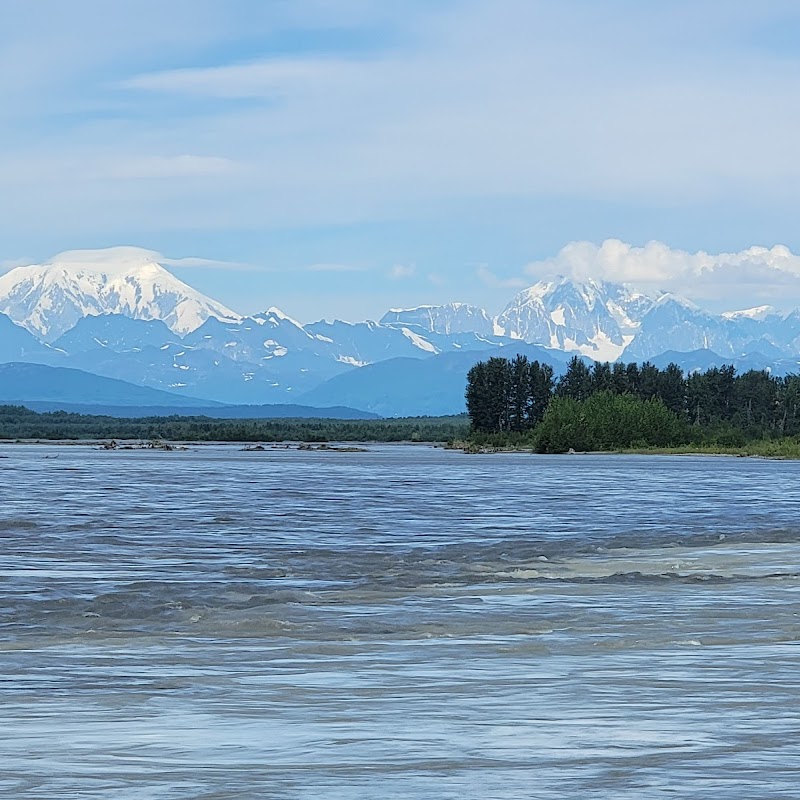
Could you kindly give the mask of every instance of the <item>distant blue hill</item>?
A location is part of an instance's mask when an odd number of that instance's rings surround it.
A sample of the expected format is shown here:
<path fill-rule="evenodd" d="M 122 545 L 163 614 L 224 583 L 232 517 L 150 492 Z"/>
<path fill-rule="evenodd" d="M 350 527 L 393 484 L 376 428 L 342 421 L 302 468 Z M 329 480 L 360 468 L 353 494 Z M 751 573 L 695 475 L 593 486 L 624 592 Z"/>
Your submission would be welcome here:
<path fill-rule="evenodd" d="M 427 415 L 434 416 L 457 414 L 465 412 L 465 391 L 468 371 L 476 363 L 494 356 L 512 358 L 518 354 L 526 355 L 529 359 L 552 365 L 557 375 L 562 373 L 573 354 L 521 342 L 482 351 L 451 352 L 425 358 L 395 358 L 358 368 L 332 378 L 297 399 L 316 406 L 331 405 L 355 406 L 383 416 L 394 417 Z"/>
<path fill-rule="evenodd" d="M 376 414 L 344 407 L 322 408 L 292 404 L 270 405 L 226 405 L 202 399 L 183 396 L 110 378 L 99 376 L 76 369 L 28 363 L 0 364 L 0 404 L 24 405 L 32 410 L 45 412 L 61 410 L 76 413 L 125 417 L 162 416 L 202 416 L 233 419 L 284 418 L 371 419 L 378 418 Z"/>
<path fill-rule="evenodd" d="M 6 315 L 0 313 L 0 362 L 20 362 L 51 363 L 65 358 L 63 353 L 41 342 L 32 334 L 24 328 L 16 324 Z"/>
<path fill-rule="evenodd" d="M 23 404 L 27 401 L 47 401 L 58 405 L 69 404 L 123 406 L 204 407 L 221 405 L 206 400 L 178 395 L 112 378 L 104 377 L 72 368 L 46 366 L 41 364 L 12 362 L 0 365 L 0 403 L 12 403 Z"/>
<path fill-rule="evenodd" d="M 800 372 L 800 361 L 795 358 L 784 358 L 774 359 L 760 352 L 754 352 L 736 356 L 723 356 L 709 349 L 699 349 L 689 352 L 667 351 L 648 360 L 661 369 L 674 362 L 687 373 L 699 371 L 703 372 L 713 367 L 720 367 L 724 365 L 733 365 L 739 374 L 751 370 L 769 370 L 773 375 L 780 376 Z"/>

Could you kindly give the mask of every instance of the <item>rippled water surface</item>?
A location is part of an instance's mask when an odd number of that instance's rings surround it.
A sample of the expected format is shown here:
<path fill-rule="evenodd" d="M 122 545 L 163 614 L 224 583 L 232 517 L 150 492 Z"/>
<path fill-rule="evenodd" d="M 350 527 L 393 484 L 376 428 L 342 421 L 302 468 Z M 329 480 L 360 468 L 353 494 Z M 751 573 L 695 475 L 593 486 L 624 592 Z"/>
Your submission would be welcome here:
<path fill-rule="evenodd" d="M 83 446 L 0 446 L 0 794 L 13 798 L 632 798 L 798 798 L 800 780 L 800 463 L 728 458 L 504 455 L 471 457 L 422 446 L 375 446 L 365 453 L 242 451 L 233 446 L 196 446 L 188 452 L 104 452 Z"/>

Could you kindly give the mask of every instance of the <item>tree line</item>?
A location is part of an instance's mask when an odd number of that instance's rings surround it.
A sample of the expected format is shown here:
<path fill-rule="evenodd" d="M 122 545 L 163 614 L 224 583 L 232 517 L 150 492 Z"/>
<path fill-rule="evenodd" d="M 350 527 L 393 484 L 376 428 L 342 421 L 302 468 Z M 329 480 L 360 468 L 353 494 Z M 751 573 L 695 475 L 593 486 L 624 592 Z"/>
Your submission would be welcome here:
<path fill-rule="evenodd" d="M 800 435 L 800 376 L 773 377 L 768 371 L 751 370 L 740 374 L 730 365 L 687 374 L 675 363 L 661 369 L 650 363 L 595 363 L 591 366 L 578 356 L 572 358 L 563 375 L 556 379 L 552 367 L 519 355 L 513 359 L 491 358 L 472 367 L 467 377 L 466 400 L 473 435 L 531 436 L 538 430 L 538 444 L 547 452 L 558 448 L 543 441 L 545 434 L 555 437 L 557 429 L 573 429 L 580 418 L 604 429 L 604 446 L 613 447 L 615 425 L 620 446 L 630 446 L 631 437 L 643 444 L 675 445 L 701 438 L 733 444 L 750 440 Z M 577 447 L 562 435 L 557 446 Z M 624 426 L 615 423 L 624 418 Z"/>
<path fill-rule="evenodd" d="M 247 443 L 254 442 L 397 442 L 406 441 L 439 442 L 465 438 L 469 429 L 467 417 L 416 418 L 373 420 L 291 419 L 221 419 L 198 416 L 120 418 L 63 412 L 38 413 L 21 406 L 0 406 L 0 439 L 80 440 L 85 439 L 159 440 L 196 442 L 222 441 Z"/>

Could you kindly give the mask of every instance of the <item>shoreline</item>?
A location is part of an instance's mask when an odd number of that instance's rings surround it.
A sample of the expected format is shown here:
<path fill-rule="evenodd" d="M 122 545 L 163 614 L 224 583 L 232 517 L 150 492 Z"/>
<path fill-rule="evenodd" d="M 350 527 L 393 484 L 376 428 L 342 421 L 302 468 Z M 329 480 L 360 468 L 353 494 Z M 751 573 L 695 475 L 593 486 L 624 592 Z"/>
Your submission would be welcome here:
<path fill-rule="evenodd" d="M 795 454 L 776 452 L 767 452 L 770 448 L 764 448 L 760 453 L 758 446 L 748 446 L 727 448 L 714 445 L 707 448 L 687 446 L 643 448 L 626 448 L 584 451 L 571 450 L 559 453 L 538 453 L 530 447 L 501 447 L 476 445 L 468 442 L 459 442 L 446 446 L 450 449 L 457 450 L 467 455 L 482 455 L 505 454 L 572 456 L 627 455 L 656 456 L 692 456 L 734 458 L 751 458 L 782 461 L 800 460 L 800 453 Z"/>
<path fill-rule="evenodd" d="M 164 439 L 154 444 L 138 439 L 116 439 L 116 447 L 109 447 L 110 440 L 94 438 L 80 439 L 0 439 L 0 446 L 32 446 L 81 447 L 113 452 L 117 451 L 184 452 L 191 449 L 215 446 L 227 446 L 243 452 L 274 452 L 278 451 L 321 452 L 369 452 L 368 446 L 401 446 L 428 447 L 453 451 L 466 455 L 498 455 L 597 456 L 691 456 L 721 458 L 744 458 L 779 461 L 791 461 L 800 460 L 800 455 L 762 452 L 747 447 L 731 448 L 711 447 L 707 449 L 687 447 L 659 448 L 631 448 L 553 453 L 542 454 L 526 447 L 504 447 L 472 445 L 468 442 L 416 441 L 384 441 L 376 440 L 316 442 L 312 443 L 295 440 L 277 442 L 221 440 L 199 440 Z"/>

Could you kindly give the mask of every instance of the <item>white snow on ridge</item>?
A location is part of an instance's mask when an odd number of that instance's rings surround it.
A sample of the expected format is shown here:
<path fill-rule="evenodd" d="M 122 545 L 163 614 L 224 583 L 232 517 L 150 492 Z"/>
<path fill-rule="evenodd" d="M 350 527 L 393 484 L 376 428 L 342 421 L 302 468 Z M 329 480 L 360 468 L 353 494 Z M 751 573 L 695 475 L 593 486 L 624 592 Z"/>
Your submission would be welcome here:
<path fill-rule="evenodd" d="M 495 329 L 503 331 L 509 337 L 556 349 L 579 352 L 595 359 L 612 360 L 618 358 L 637 332 L 644 316 L 654 305 L 657 295 L 644 294 L 627 285 L 594 280 L 581 282 L 565 278 L 543 280 L 519 293 L 507 306 L 495 321 Z"/>
<path fill-rule="evenodd" d="M 278 308 L 273 306 L 267 309 L 261 317 L 268 319 L 273 317 L 273 320 L 284 321 L 302 329 L 304 327 L 298 321 L 287 315 Z"/>
<path fill-rule="evenodd" d="M 606 305 L 607 309 L 619 326 L 621 330 L 635 330 L 639 328 L 641 324 L 641 320 L 632 320 L 624 308 L 616 302 L 610 300 Z"/>
<path fill-rule="evenodd" d="M 362 361 L 350 356 L 342 356 L 340 355 L 336 357 L 336 361 L 353 366 L 358 367 L 362 367 L 367 365 L 371 362 L 366 361 Z"/>
<path fill-rule="evenodd" d="M 614 361 L 619 358 L 627 345 L 634 338 L 630 336 L 623 337 L 623 344 L 618 344 L 612 341 L 609 336 L 602 331 L 598 331 L 596 335 L 590 339 L 591 347 L 587 347 L 577 348 L 581 353 L 601 362 Z"/>
<path fill-rule="evenodd" d="M 483 308 L 459 302 L 440 305 L 422 305 L 407 309 L 393 308 L 381 317 L 379 324 L 401 329 L 407 325 L 433 334 L 448 335 L 466 332 L 482 333 L 490 336 L 493 326 L 493 320 Z"/>
<path fill-rule="evenodd" d="M 417 347 L 421 350 L 435 354 L 439 352 L 435 346 L 421 336 L 404 327 L 405 328 L 401 328 L 402 333 Z"/>
<path fill-rule="evenodd" d="M 729 320 L 744 319 L 762 320 L 771 315 L 776 313 L 774 307 L 767 305 L 761 305 L 753 308 L 735 311 L 722 312 L 721 316 Z"/>

